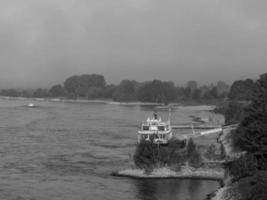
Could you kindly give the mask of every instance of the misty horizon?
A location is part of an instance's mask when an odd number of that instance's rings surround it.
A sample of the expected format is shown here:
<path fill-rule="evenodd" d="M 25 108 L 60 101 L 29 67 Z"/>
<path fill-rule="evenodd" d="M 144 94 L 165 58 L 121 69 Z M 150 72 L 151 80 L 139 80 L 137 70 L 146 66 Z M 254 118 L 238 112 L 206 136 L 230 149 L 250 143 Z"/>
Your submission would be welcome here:
<path fill-rule="evenodd" d="M 103 74 L 108 83 L 116 84 L 125 79 L 142 82 L 157 79 L 165 81 L 172 81 L 176 84 L 183 85 L 188 81 L 193 80 L 197 81 L 200 85 L 214 83 L 221 80 L 229 84 L 236 80 L 249 78 L 257 79 L 259 75 L 266 72 L 267 57 L 265 55 L 267 41 L 265 36 L 267 32 L 267 3 L 262 1 L 239 0 L 235 1 L 210 0 L 192 1 L 185 0 L 177 1 L 169 0 L 165 1 L 151 0 L 116 0 L 111 2 L 106 0 L 100 2 L 95 0 L 83 1 L 44 0 L 8 1 L 0 1 L 0 88 L 47 88 L 55 84 L 62 84 L 68 76 L 84 74 Z"/>

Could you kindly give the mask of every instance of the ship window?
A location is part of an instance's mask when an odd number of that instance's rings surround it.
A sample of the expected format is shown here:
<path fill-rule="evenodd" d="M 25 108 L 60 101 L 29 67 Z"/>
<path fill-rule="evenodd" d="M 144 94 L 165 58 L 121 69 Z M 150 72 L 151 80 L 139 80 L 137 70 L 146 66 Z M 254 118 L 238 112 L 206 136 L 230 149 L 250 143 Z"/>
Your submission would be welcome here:
<path fill-rule="evenodd" d="M 165 129 L 165 127 L 163 126 L 158 126 L 158 130 L 160 131 L 164 131 Z"/>
<path fill-rule="evenodd" d="M 145 131 L 149 130 L 149 126 L 143 126 L 143 130 Z"/>

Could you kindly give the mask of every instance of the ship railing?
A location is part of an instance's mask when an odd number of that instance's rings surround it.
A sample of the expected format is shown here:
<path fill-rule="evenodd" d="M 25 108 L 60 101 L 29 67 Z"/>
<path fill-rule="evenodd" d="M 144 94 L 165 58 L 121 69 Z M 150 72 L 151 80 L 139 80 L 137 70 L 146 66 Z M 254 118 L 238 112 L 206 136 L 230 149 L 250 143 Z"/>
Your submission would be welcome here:
<path fill-rule="evenodd" d="M 152 130 L 143 131 L 141 130 L 137 132 L 140 134 L 166 134 L 170 133 L 171 130 L 161 131 L 156 131 L 156 132 Z"/>

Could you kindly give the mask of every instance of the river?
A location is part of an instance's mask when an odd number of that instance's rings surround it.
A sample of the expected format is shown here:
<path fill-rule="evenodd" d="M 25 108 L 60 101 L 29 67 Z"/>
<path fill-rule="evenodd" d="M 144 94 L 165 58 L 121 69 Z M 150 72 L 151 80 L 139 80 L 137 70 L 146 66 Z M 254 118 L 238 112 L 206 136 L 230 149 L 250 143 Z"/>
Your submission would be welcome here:
<path fill-rule="evenodd" d="M 131 158 L 134 151 L 136 140 L 136 133 L 139 123 L 152 113 L 154 107 L 144 106 L 133 106 L 113 105 L 102 103 L 71 103 L 40 101 L 32 101 L 37 107 L 31 108 L 26 106 L 30 100 L 8 100 L 0 99 L 0 199 L 5 200 L 85 200 L 89 199 L 96 200 L 173 200 L 200 200 L 205 198 L 207 194 L 212 192 L 218 188 L 218 183 L 214 181 L 200 180 L 137 180 L 110 176 L 111 172 L 120 169 L 125 169 L 132 165 Z M 206 111 L 183 109 L 172 113 L 172 121 L 186 123 L 193 119 L 189 115 L 203 115 Z M 158 114 L 166 118 L 169 114 L 163 111 Z"/>

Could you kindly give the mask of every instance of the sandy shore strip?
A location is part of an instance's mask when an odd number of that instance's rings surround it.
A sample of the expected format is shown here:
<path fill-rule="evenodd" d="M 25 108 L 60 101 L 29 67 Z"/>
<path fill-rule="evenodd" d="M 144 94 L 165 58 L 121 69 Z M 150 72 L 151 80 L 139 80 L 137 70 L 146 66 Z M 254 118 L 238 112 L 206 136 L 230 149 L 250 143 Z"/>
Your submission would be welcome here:
<path fill-rule="evenodd" d="M 197 168 L 197 169 L 189 167 L 182 167 L 182 169 L 181 170 L 177 172 L 167 167 L 162 167 L 164 168 L 158 168 L 153 170 L 150 174 L 146 174 L 144 170 L 140 169 L 128 169 L 115 172 L 114 172 L 110 175 L 125 177 L 143 179 L 151 179 L 168 178 L 193 179 L 217 180 L 221 181 L 224 177 L 224 169 L 222 168 L 218 168 L 214 169 L 210 168 Z"/>

